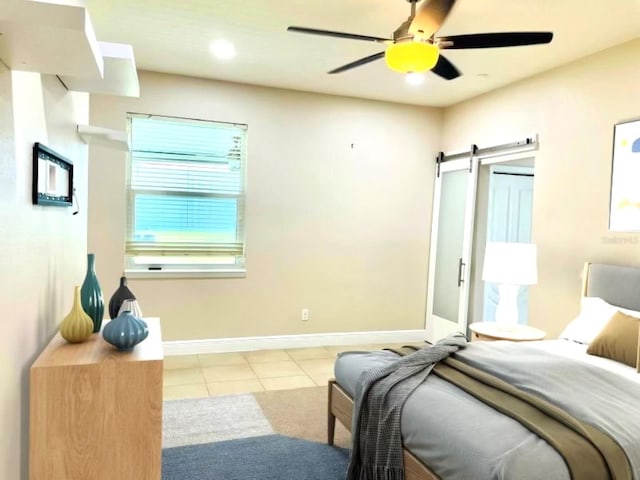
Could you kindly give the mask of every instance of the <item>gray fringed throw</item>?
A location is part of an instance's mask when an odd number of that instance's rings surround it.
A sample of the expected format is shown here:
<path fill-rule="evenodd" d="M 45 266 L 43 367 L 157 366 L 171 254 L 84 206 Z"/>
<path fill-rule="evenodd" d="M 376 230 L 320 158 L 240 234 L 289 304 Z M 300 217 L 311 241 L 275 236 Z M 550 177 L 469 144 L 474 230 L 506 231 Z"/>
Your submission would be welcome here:
<path fill-rule="evenodd" d="M 356 388 L 352 430 L 353 445 L 346 480 L 404 480 L 404 470 L 402 444 L 400 428 L 400 415 L 405 401 L 415 388 L 425 380 L 437 362 L 460 349 L 466 347 L 466 337 L 459 332 L 440 340 L 432 346 L 425 347 L 386 366 L 372 369 L 364 373 L 359 380 Z"/>

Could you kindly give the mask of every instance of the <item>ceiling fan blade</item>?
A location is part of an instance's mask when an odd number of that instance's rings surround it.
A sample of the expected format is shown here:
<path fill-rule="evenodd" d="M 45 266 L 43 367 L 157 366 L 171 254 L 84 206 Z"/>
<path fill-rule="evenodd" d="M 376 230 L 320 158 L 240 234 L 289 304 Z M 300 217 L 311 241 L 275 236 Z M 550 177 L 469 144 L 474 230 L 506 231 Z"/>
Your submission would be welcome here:
<path fill-rule="evenodd" d="M 368 41 L 383 43 L 384 42 L 392 41 L 391 39 L 355 34 L 325 30 L 302 27 L 290 26 L 287 29 L 287 31 L 316 35 L 350 39 Z"/>
<path fill-rule="evenodd" d="M 436 64 L 431 71 L 437 75 L 447 80 L 451 80 L 456 78 L 460 76 L 461 74 L 455 66 L 447 59 L 440 53 L 438 60 Z"/>
<path fill-rule="evenodd" d="M 502 33 L 489 33 L 458 35 L 439 37 L 435 40 L 439 47 L 443 49 L 468 49 L 491 48 L 519 46 L 550 43 L 553 38 L 553 32 L 504 32 Z"/>
<path fill-rule="evenodd" d="M 455 4 L 456 0 L 424 0 L 424 1 L 413 19 L 409 28 L 409 34 L 423 38 L 428 38 L 438 31 Z"/>
<path fill-rule="evenodd" d="M 367 57 L 362 58 L 358 60 L 342 66 L 328 72 L 330 74 L 335 74 L 339 73 L 361 66 L 379 59 L 385 56 L 385 52 L 383 51 Z"/>

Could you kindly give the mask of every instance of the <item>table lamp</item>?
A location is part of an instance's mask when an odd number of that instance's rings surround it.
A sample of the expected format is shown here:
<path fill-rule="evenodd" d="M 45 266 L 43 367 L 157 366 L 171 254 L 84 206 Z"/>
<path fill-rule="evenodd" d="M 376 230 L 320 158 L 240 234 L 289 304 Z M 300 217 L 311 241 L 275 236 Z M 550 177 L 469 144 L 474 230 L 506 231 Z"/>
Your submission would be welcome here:
<path fill-rule="evenodd" d="M 533 285 L 537 283 L 537 252 L 535 244 L 525 243 L 512 243 L 490 242 L 486 245 L 482 278 L 486 282 L 498 283 L 499 298 L 495 316 L 496 323 L 503 325 L 516 325 L 518 321 L 518 294 L 521 286 Z"/>

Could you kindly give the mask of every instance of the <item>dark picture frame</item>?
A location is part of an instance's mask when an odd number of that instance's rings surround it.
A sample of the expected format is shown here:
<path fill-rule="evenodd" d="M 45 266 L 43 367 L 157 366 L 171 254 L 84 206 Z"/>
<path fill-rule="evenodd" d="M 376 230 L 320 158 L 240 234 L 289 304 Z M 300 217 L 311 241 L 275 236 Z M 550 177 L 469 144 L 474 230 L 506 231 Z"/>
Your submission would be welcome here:
<path fill-rule="evenodd" d="M 49 206 L 61 206 L 65 207 L 72 206 L 73 200 L 73 163 L 68 159 L 40 143 L 35 143 L 33 149 L 33 179 L 32 190 L 33 204 Z"/>

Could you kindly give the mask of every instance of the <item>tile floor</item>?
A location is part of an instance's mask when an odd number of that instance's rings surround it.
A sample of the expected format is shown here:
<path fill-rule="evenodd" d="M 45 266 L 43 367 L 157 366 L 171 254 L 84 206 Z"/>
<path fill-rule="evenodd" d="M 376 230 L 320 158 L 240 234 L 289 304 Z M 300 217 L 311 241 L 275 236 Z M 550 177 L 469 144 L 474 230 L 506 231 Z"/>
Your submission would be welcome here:
<path fill-rule="evenodd" d="M 372 350 L 391 346 L 387 345 L 362 345 L 338 346 L 285 350 L 270 350 L 178 356 L 167 356 L 164 360 L 164 400 L 202 397 L 270 390 L 277 390 L 326 385 L 328 380 L 333 377 L 333 366 L 337 353 L 350 350 Z"/>

